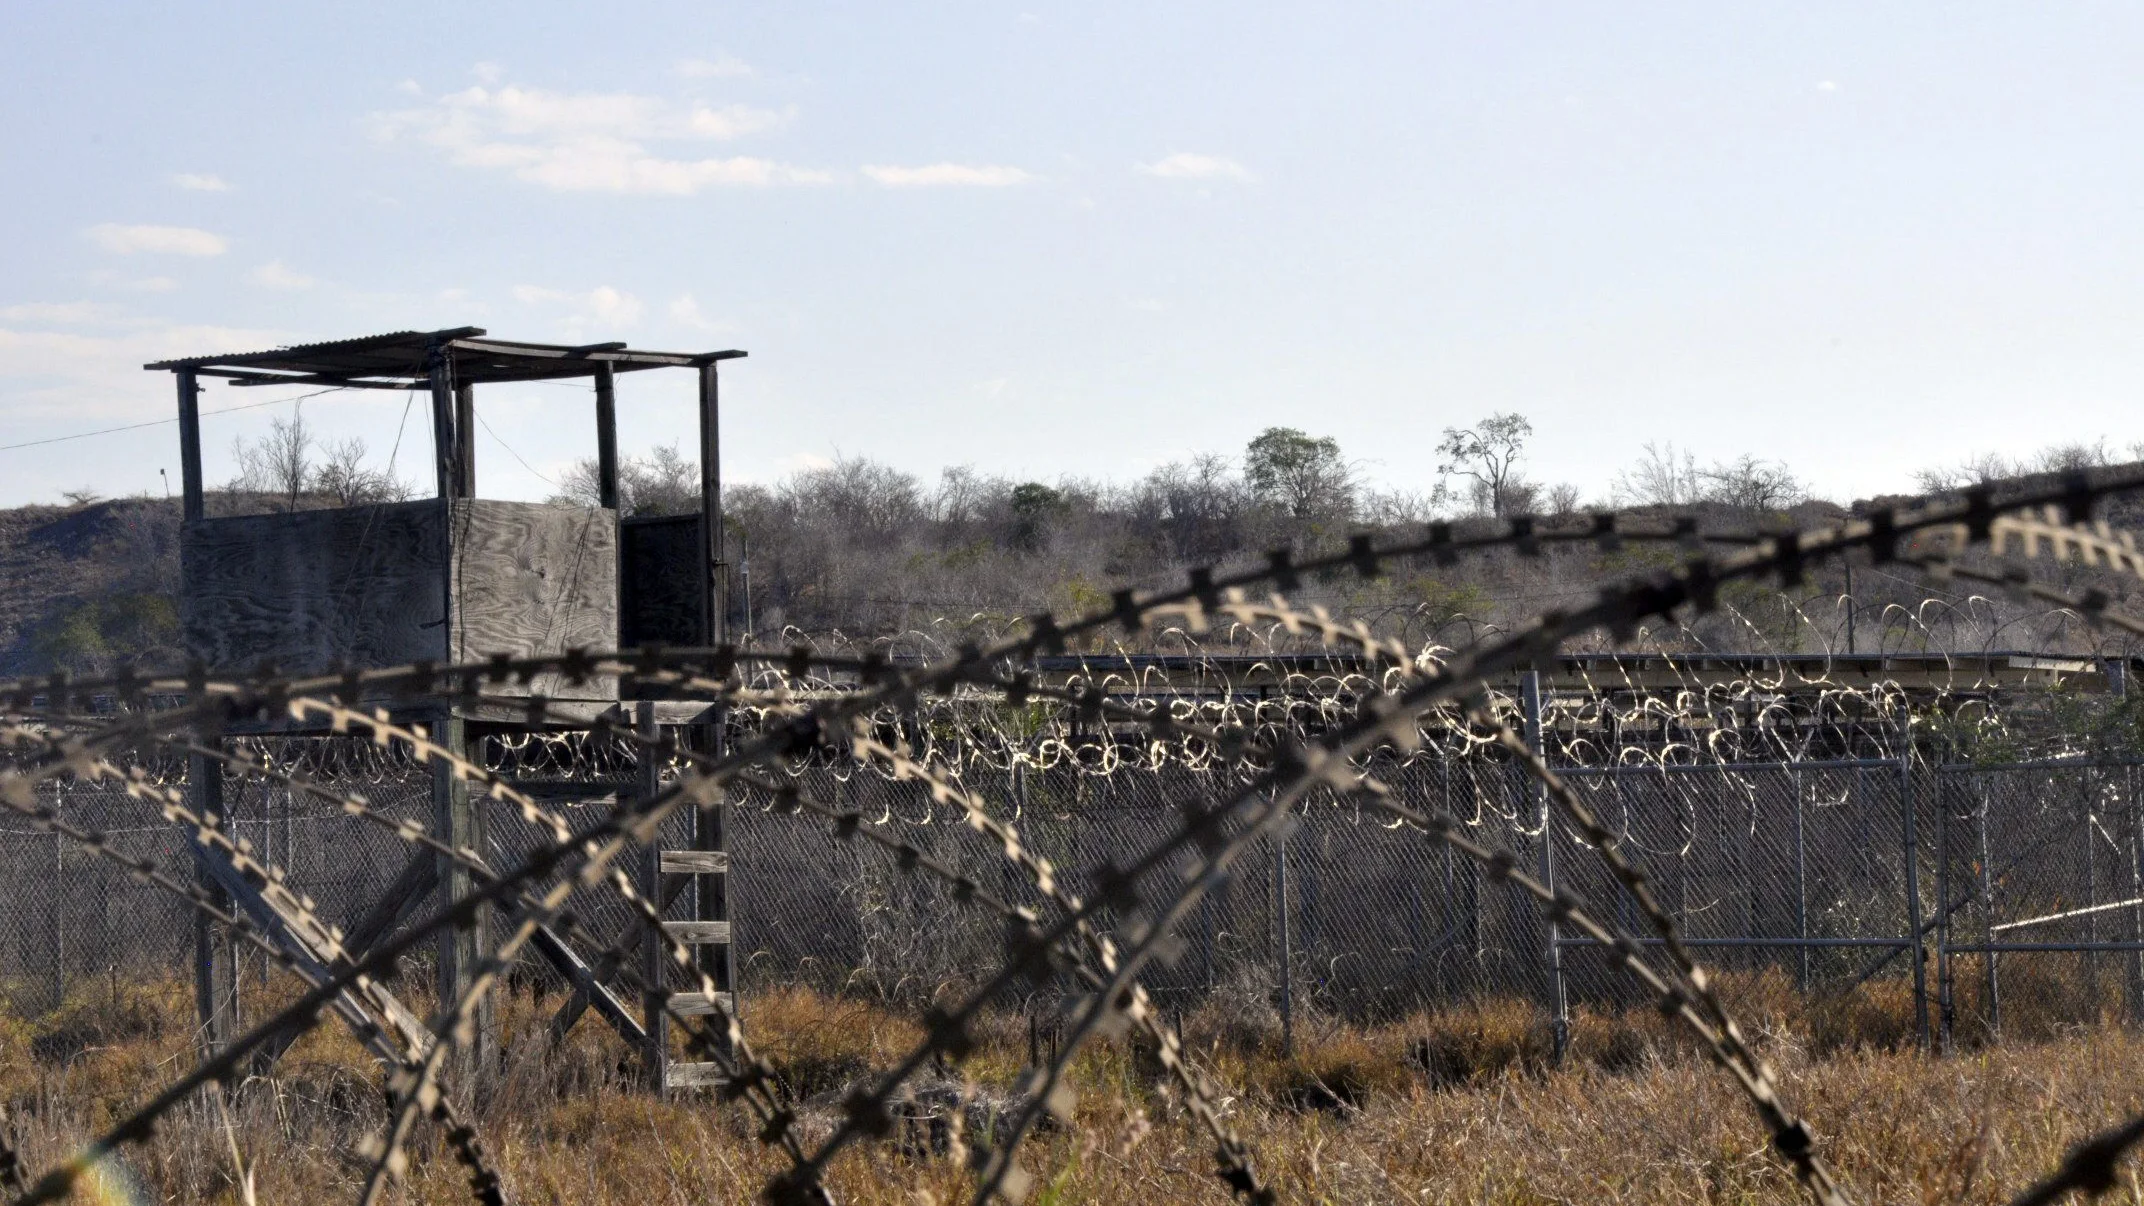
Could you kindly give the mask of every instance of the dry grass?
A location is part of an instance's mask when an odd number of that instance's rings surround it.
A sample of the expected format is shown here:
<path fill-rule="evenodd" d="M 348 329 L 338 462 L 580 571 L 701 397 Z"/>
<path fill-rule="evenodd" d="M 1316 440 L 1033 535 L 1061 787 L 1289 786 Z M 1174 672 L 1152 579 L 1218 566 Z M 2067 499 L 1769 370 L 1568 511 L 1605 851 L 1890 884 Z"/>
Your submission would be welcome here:
<path fill-rule="evenodd" d="M 1305 1018 L 1292 1054 L 1222 1001 L 1183 1018 L 1184 1041 L 1232 1093 L 1225 1108 L 1286 1200 L 1310 1202 L 1795 1202 L 1734 1089 L 1649 1011 L 1574 1016 L 1571 1061 L 1553 1070 L 1540 1015 L 1524 1002 L 1494 1001 L 1370 1029 Z M 2144 1036 L 2108 1026 L 1937 1059 L 1898 1049 L 1900 993 L 1887 987 L 1811 1009 L 1776 979 L 1755 976 L 1730 986 L 1797 1106 L 1814 1121 L 1824 1148 L 1864 1202 L 1996 1202 L 2054 1164 L 2073 1141 L 2144 1106 Z M 517 1202 L 747 1202 L 776 1165 L 741 1114 L 693 1097 L 662 1101 L 634 1088 L 631 1055 L 598 1024 L 584 1023 L 562 1051 L 546 1051 L 540 1035 L 552 1001 L 520 996 L 501 1003 L 507 1056 L 496 1085 L 477 1106 L 487 1144 Z M 384 1117 L 376 1078 L 348 1036 L 324 1026 L 235 1096 L 227 1117 L 211 1098 L 194 1102 L 112 1175 L 150 1201 L 238 1202 L 234 1136 L 262 1203 L 350 1200 L 364 1169 L 346 1153 Z M 45 1167 L 183 1067 L 190 1040 L 184 990 L 97 985 L 42 1019 L 0 1018 L 0 1093 L 31 1168 Z M 1073 1077 L 1082 1094 L 1074 1125 L 1037 1135 L 1023 1160 L 1039 1177 L 1038 1203 L 1223 1202 L 1206 1143 L 1167 1095 L 1153 1091 L 1148 1056 L 1118 1044 L 1083 1052 Z M 798 1106 L 809 1138 L 827 1133 L 839 1091 L 897 1058 L 919 1035 L 912 1020 L 868 1004 L 792 989 L 750 998 L 747 1024 Z M 919 1126 L 905 1140 L 843 1158 L 831 1180 L 841 1202 L 908 1206 L 965 1201 L 964 1178 Z M 981 1053 L 962 1070 L 977 1092 L 967 1125 L 987 1135 L 1028 1050 L 1026 1022 L 1007 1016 L 990 1022 Z M 430 1143 L 420 1149 L 403 1202 L 462 1201 L 461 1172 Z"/>

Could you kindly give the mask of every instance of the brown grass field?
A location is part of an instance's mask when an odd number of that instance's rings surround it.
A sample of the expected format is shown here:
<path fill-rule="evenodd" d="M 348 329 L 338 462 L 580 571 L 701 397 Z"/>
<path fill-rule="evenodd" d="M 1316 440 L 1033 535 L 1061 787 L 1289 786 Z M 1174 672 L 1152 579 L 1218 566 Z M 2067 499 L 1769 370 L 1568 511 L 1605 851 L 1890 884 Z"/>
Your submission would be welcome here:
<path fill-rule="evenodd" d="M 1211 1004 L 1180 1021 L 1187 1044 L 1229 1093 L 1225 1108 L 1285 1201 L 1312 1203 L 1768 1203 L 1800 1200 L 1733 1087 L 1648 1011 L 1576 1017 L 1571 1060 L 1549 1069 L 1541 1018 L 1529 1004 L 1505 1001 L 1367 1028 L 1316 1019 L 1299 1025 L 1296 1055 L 1283 1056 L 1257 1006 Z M 2054 1166 L 2073 1142 L 2144 1107 L 2144 1036 L 2110 1023 L 1934 1057 L 1905 1048 L 1904 990 L 1885 987 L 1811 1011 L 1774 977 L 1740 980 L 1733 995 L 1828 1157 L 1861 1202 L 1999 1202 Z M 658 1203 L 749 1202 L 778 1164 L 743 1113 L 694 1096 L 662 1100 L 634 1087 L 630 1055 L 600 1024 L 584 1023 L 561 1050 L 545 1050 L 542 1024 L 555 1000 L 520 996 L 505 1003 L 505 1065 L 474 1111 L 513 1202 Z M 247 1081 L 228 1101 L 207 1094 L 165 1121 L 153 1143 L 104 1173 L 95 1200 L 194 1203 L 353 1201 L 366 1168 L 352 1151 L 386 1116 L 376 1073 L 348 1035 L 328 1025 L 309 1034 L 270 1074 Z M 190 996 L 176 984 L 136 989 L 115 981 L 83 986 L 67 1005 L 37 1020 L 0 1019 L 0 1103 L 33 1177 L 186 1066 Z M 1075 1123 L 1039 1134 L 1023 1152 L 1039 1204 L 1227 1202 L 1211 1171 L 1210 1146 L 1155 1084 L 1142 1051 L 1105 1043 L 1081 1055 Z M 830 1181 L 840 1202 L 907 1206 L 967 1201 L 967 1182 L 951 1146 L 988 1129 L 1030 1052 L 1027 1023 L 1004 1015 L 974 1059 L 932 1083 L 897 1141 L 844 1156 Z M 904 1013 L 793 989 L 747 998 L 747 1029 L 801 1109 L 807 1140 L 827 1134 L 839 1090 L 896 1059 L 919 1033 Z M 466 1200 L 461 1171 L 433 1139 L 418 1145 L 408 1185 L 389 1200 L 428 1204 Z M 2131 1167 L 2114 1198 L 2144 1203 Z"/>

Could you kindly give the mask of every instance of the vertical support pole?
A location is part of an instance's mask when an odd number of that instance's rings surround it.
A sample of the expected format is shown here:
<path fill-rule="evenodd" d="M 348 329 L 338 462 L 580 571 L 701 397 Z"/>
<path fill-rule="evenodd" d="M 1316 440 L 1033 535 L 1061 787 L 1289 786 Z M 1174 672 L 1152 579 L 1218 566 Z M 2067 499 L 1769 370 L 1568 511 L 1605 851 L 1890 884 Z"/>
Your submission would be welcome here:
<path fill-rule="evenodd" d="M 434 762 L 432 769 L 433 825 L 435 834 L 451 847 L 482 853 L 486 848 L 482 813 L 471 799 L 465 779 L 444 763 Z M 489 911 L 487 907 L 467 926 L 451 926 L 439 932 L 437 990 L 442 1010 L 450 1006 L 467 987 L 489 950 Z M 496 1051 L 496 1032 L 492 993 L 478 1000 L 473 1017 L 475 1039 L 460 1055 L 457 1070 L 462 1083 L 471 1084 L 491 1071 Z M 430 738 L 449 753 L 462 758 L 468 758 L 466 723 L 449 704 L 440 709 Z M 440 854 L 438 878 L 443 907 L 451 907 L 474 893 L 475 887 L 468 868 Z"/>
<path fill-rule="evenodd" d="M 618 458 L 614 388 L 615 370 L 610 362 L 599 362 L 594 377 L 599 505 L 616 511 L 619 507 L 618 486 Z"/>
<path fill-rule="evenodd" d="M 729 793 L 726 788 L 716 802 L 697 807 L 692 814 L 694 848 L 701 851 L 728 852 L 727 834 L 730 815 Z M 733 1012 L 742 1006 L 735 976 L 735 929 L 733 924 L 731 942 L 696 947 L 695 953 L 699 968 L 713 981 L 717 991 L 731 994 Z M 734 860 L 725 874 L 695 876 L 694 918 L 703 921 L 732 921 L 729 886 L 736 870 Z M 718 759 L 724 755 L 726 707 L 712 708 L 712 721 L 704 726 L 697 742 L 710 757 Z M 726 1028 L 719 1038 L 725 1056 L 733 1054 Z"/>
<path fill-rule="evenodd" d="M 1569 1024 L 1567 993 L 1561 954 L 1560 927 L 1553 912 L 1547 916 L 1545 952 L 1554 1059 L 1561 1065 L 1568 1050 Z M 1525 774 L 1540 830 L 1539 872 L 1542 884 L 1553 893 L 1555 886 L 1553 839 L 1554 827 L 1546 786 L 1530 774 Z M 1524 738 L 1529 749 L 1538 757 L 1545 758 L 1542 726 L 1540 674 L 1535 670 L 1526 670 L 1520 675 L 1521 701 L 1524 718 Z"/>
<path fill-rule="evenodd" d="M 727 643 L 727 568 L 724 558 L 725 537 L 721 497 L 718 368 L 712 360 L 700 366 L 699 394 L 700 414 L 701 515 L 705 548 L 705 575 L 703 605 L 703 630 L 708 646 Z"/>
<path fill-rule="evenodd" d="M 2123 768 L 2124 789 L 2121 795 L 2128 813 L 2126 830 L 2129 838 L 2128 869 L 2131 879 L 2129 898 L 2135 900 L 2144 899 L 2144 812 L 2140 812 L 2136 791 L 2137 768 L 2132 765 Z M 2144 950 L 2133 949 L 2126 955 L 2126 1014 L 2132 1025 L 2144 1020 Z M 2127 909 L 2129 924 L 2126 940 L 2132 944 L 2144 943 L 2144 914 L 2136 904 Z"/>
<path fill-rule="evenodd" d="M 2085 849 L 2085 942 L 2095 944 L 2100 940 L 2097 931 L 2098 916 L 2096 852 L 2098 829 L 2095 812 L 2093 785 L 2094 767 L 2080 767 L 2080 808 Z M 2092 1016 L 2097 1016 L 2100 1011 L 2102 987 L 2099 975 L 2101 961 L 2097 951 L 2087 951 L 2085 958 Z"/>
<path fill-rule="evenodd" d="M 1954 1051 L 1955 1000 L 1950 943 L 1951 894 L 1950 889 L 1950 852 L 1948 848 L 1948 814 L 1950 810 L 1942 775 L 1939 771 L 1930 777 L 1935 804 L 1937 877 L 1936 952 L 1939 1050 L 1946 1055 Z"/>
<path fill-rule="evenodd" d="M 1991 849 L 1989 834 L 1989 804 L 1985 778 L 1979 779 L 1978 839 L 1980 874 L 1980 890 L 1983 919 L 1984 943 L 1994 942 L 1994 908 L 1992 884 Z M 1985 966 L 1988 1026 L 1991 1038 L 1998 1038 L 2002 1027 L 1999 988 L 1999 953 L 1990 951 L 1984 953 Z"/>
<path fill-rule="evenodd" d="M 176 372 L 182 482 L 182 521 L 203 519 L 205 511 L 198 399 L 201 392 L 195 371 L 183 369 Z"/>
<path fill-rule="evenodd" d="M 1290 919 L 1288 861 L 1287 857 L 1291 826 L 1284 824 L 1275 831 L 1276 862 L 1275 867 L 1276 916 L 1279 944 L 1280 1006 L 1284 1055 L 1293 1057 L 1293 955 Z"/>
<path fill-rule="evenodd" d="M 1798 952 L 1798 990 L 1804 994 L 1808 993 L 1811 976 L 1811 950 L 1807 943 L 1808 937 L 1805 789 L 1801 771 L 1797 768 L 1790 772 L 1795 797 L 1794 814 L 1794 829 L 1796 872 L 1796 907 L 1797 937 L 1802 943 Z"/>
<path fill-rule="evenodd" d="M 1913 778 L 1910 769 L 1911 751 L 1901 752 L 1899 764 L 1899 791 L 1903 816 L 1903 846 L 1906 912 L 1912 949 L 1912 966 L 1916 1032 L 1920 1046 L 1924 1051 L 1930 1045 L 1930 1028 L 1926 976 L 1926 950 L 1918 878 L 1918 840 Z"/>
<path fill-rule="evenodd" d="M 651 926 L 641 939 L 641 977 L 643 988 L 643 1025 L 646 1038 L 642 1064 L 651 1088 L 659 1091 L 664 1087 L 668 1050 L 668 1018 L 665 1008 L 668 995 L 664 982 L 665 963 L 663 945 L 655 928 Z M 662 764 L 651 744 L 658 735 L 653 702 L 645 700 L 635 703 L 635 724 L 642 741 L 637 747 L 638 792 L 642 802 L 660 793 Z M 644 845 L 641 891 L 659 910 L 661 898 L 660 839 Z"/>
<path fill-rule="evenodd" d="M 451 360 L 444 346 L 434 346 L 428 354 L 428 370 L 433 422 L 433 440 L 437 497 L 450 500 L 455 497 L 457 455 L 454 425 L 455 402 L 451 379 Z"/>
<path fill-rule="evenodd" d="M 194 915 L 194 964 L 199 1043 L 205 1055 L 212 1055 L 227 1047 L 240 1032 L 240 996 L 235 954 L 228 931 L 197 910 Z M 223 828 L 223 762 L 204 755 L 189 756 L 190 807 L 208 824 Z M 196 844 L 195 849 L 197 884 L 214 904 L 228 912 L 231 900 L 202 860 L 209 856 Z"/>
<path fill-rule="evenodd" d="M 455 497 L 472 498 L 476 496 L 476 478 L 474 445 L 475 421 L 472 384 L 456 383 L 454 387 L 455 415 Z"/>
<path fill-rule="evenodd" d="M 1844 566 L 1845 582 L 1844 591 L 1846 598 L 1846 642 L 1848 655 L 1853 657 L 1857 653 L 1856 630 L 1856 602 L 1854 596 L 1853 569 L 1850 557 L 1841 558 Z"/>

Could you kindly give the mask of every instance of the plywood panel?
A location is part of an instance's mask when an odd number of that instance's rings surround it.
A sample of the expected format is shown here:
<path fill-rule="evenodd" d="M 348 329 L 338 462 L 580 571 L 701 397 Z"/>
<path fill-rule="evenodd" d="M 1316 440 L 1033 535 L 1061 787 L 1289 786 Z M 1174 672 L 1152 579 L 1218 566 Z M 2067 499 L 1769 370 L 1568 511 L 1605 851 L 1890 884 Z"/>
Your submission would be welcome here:
<path fill-rule="evenodd" d="M 458 500 L 454 503 L 453 560 L 453 648 L 456 660 L 478 660 L 493 654 L 540 655 L 576 647 L 603 650 L 616 646 L 618 633 L 616 513 L 602 508 L 480 500 Z M 531 690 L 559 698 L 616 699 L 615 679 L 572 686 L 553 675 L 540 677 L 532 686 L 488 687 L 491 693 L 512 694 Z"/>
<path fill-rule="evenodd" d="M 338 660 L 350 665 L 381 666 L 442 659 L 446 654 L 445 599 L 446 522 L 443 503 L 430 500 L 413 503 L 198 520 L 183 526 L 181 630 L 189 654 L 217 670 L 247 673 L 266 661 L 289 673 L 319 673 Z"/>

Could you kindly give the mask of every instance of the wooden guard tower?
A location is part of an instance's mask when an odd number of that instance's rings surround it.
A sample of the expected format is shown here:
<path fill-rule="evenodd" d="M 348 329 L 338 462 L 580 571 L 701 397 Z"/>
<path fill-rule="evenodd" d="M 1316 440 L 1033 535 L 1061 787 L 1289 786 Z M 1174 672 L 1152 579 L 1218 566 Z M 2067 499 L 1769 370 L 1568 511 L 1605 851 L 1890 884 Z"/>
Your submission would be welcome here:
<path fill-rule="evenodd" d="M 720 486 L 718 365 L 745 352 L 662 353 L 608 343 L 571 346 L 495 340 L 476 327 L 407 331 L 266 351 L 160 361 L 144 367 L 176 378 L 183 488 L 181 623 L 186 650 L 215 673 L 243 676 L 268 665 L 285 674 L 475 660 L 498 652 L 526 656 L 648 643 L 705 647 L 726 642 L 727 588 Z M 437 497 L 411 502 L 210 519 L 204 506 L 199 399 L 208 379 L 235 385 L 372 389 L 430 394 Z M 476 497 L 476 388 L 483 384 L 592 378 L 600 506 L 507 502 Z M 620 519 L 614 385 L 619 373 L 682 367 L 698 375 L 701 502 L 697 515 Z M 196 847 L 203 885 L 238 906 L 299 961 L 331 972 L 389 934 L 402 920 L 470 893 L 468 870 L 420 850 L 364 916 L 343 919 L 340 939 L 303 920 L 279 885 L 257 886 L 218 854 Z M 559 1036 L 591 1007 L 645 1052 L 654 1084 L 667 1088 L 712 1083 L 713 1066 L 671 1063 L 662 1012 L 711 1012 L 717 1003 L 663 990 L 655 935 L 641 937 L 644 995 L 637 1019 L 605 985 L 615 967 L 591 967 L 557 933 L 542 932 L 534 946 L 576 990 L 552 1027 Z M 735 979 L 728 920 L 724 809 L 695 811 L 691 849 L 649 851 L 641 888 L 651 900 L 684 906 L 689 917 L 663 923 L 672 938 L 693 947 L 725 999 Z M 572 686 L 542 678 L 522 689 L 547 695 L 566 725 L 608 714 L 651 734 L 667 723 L 698 749 L 720 752 L 720 712 L 701 703 L 622 699 L 615 679 Z M 200 922 L 195 971 L 204 1041 L 215 1046 L 238 1034 L 240 1005 L 228 936 Z M 434 741 L 463 754 L 482 733 L 526 727 L 524 709 L 399 701 L 396 712 L 430 726 Z M 488 851 L 483 815 L 459 778 L 434 770 L 432 831 L 454 847 Z M 441 935 L 436 978 L 442 1001 L 452 997 L 490 943 L 490 921 Z M 205 815 L 223 816 L 222 762 L 202 757 L 189 768 L 196 807 Z M 466 1073 L 482 1075 L 496 1057 L 496 1029 L 486 1008 Z M 522 782 L 522 790 L 561 801 L 615 790 L 587 784 Z M 658 791 L 660 768 L 645 760 L 634 791 Z"/>

